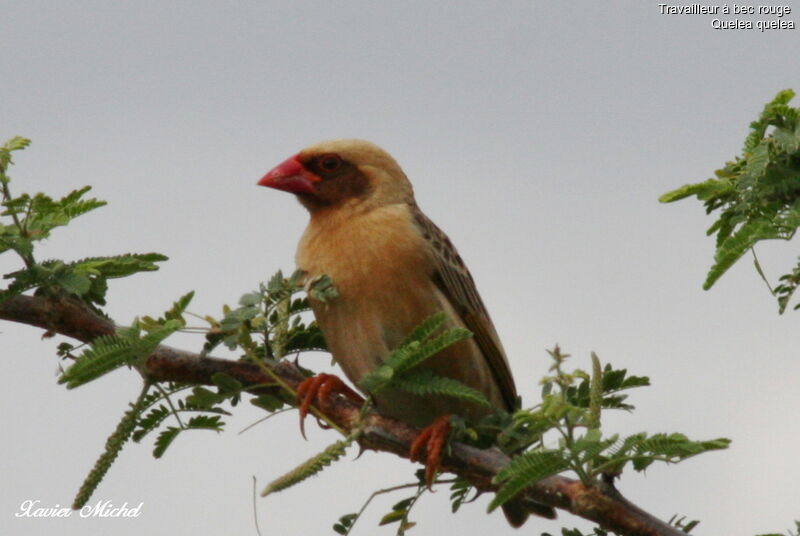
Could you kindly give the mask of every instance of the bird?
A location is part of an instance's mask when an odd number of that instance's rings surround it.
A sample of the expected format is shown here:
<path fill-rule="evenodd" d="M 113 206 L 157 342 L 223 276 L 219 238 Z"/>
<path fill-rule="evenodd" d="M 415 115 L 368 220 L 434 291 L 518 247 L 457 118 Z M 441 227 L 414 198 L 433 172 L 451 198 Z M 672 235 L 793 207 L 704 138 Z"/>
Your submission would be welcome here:
<path fill-rule="evenodd" d="M 420 450 L 427 449 L 426 478 L 430 482 L 449 430 L 449 416 L 456 415 L 475 421 L 495 410 L 514 411 L 518 395 L 503 346 L 470 273 L 448 236 L 423 213 L 416 202 L 412 185 L 397 161 L 387 152 L 371 142 L 357 139 L 337 139 L 314 144 L 286 159 L 263 176 L 257 184 L 294 194 L 311 216 L 299 243 L 294 261 L 309 281 L 328 275 L 338 293 L 334 299 L 319 300 L 309 295 L 310 306 L 331 354 L 350 381 L 358 387 L 360 379 L 375 369 L 401 344 L 415 327 L 435 313 L 446 312 L 448 328 L 460 327 L 470 330 L 473 336 L 444 349 L 419 365 L 438 375 L 453 378 L 482 393 L 491 404 L 491 408 L 452 397 L 416 395 L 389 387 L 372 396 L 378 412 L 424 429 L 411 448 L 411 460 L 420 459 Z M 302 400 L 301 412 L 316 397 L 321 401 L 334 390 L 356 400 L 361 398 L 335 376 L 324 374 L 305 381 L 297 392 Z M 504 512 L 511 526 L 522 526 L 530 512 L 512 500 L 504 505 Z M 549 518 L 556 517 L 551 507 L 537 504 L 536 513 Z"/>

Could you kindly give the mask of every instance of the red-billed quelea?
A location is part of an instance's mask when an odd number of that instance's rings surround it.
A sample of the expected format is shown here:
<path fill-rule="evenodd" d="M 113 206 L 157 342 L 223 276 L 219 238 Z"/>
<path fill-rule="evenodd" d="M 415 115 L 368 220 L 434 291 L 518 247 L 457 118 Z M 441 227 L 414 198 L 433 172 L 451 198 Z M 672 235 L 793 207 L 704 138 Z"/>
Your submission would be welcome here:
<path fill-rule="evenodd" d="M 323 303 L 310 298 L 312 309 L 332 355 L 353 384 L 377 367 L 423 320 L 440 311 L 447 312 L 450 327 L 466 327 L 474 336 L 455 344 L 420 365 L 442 376 L 453 378 L 483 393 L 495 409 L 512 410 L 516 402 L 516 389 L 502 345 L 471 276 L 451 241 L 417 206 L 411 184 L 398 164 L 387 152 L 366 141 L 345 139 L 324 142 L 304 149 L 267 173 L 257 184 L 293 193 L 310 212 L 310 221 L 300 241 L 296 255 L 297 266 L 311 278 L 323 275 L 330 276 L 339 296 Z M 412 448 L 412 459 L 418 458 L 423 447 L 427 452 L 428 479 L 432 479 L 449 427 L 448 415 L 456 414 L 475 420 L 492 410 L 453 397 L 417 396 L 389 387 L 375 395 L 376 408 L 383 414 L 426 429 Z M 321 375 L 304 382 L 299 392 L 305 410 L 314 398 L 324 406 L 324 398 L 334 391 L 347 393 L 349 389 L 335 376 Z M 503 506 L 510 524 L 520 527 L 529 514 L 515 501 Z M 537 513 L 554 518 L 552 510 L 540 504 Z"/>

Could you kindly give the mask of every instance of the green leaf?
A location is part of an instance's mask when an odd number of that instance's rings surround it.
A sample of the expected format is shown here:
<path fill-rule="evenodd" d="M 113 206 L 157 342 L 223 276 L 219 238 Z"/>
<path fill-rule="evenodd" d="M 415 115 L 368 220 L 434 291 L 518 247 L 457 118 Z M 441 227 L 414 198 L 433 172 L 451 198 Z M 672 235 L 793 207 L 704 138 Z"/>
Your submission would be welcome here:
<path fill-rule="evenodd" d="M 69 263 L 59 260 L 50 260 L 31 265 L 24 269 L 5 275 L 4 278 L 13 280 L 7 291 L 6 298 L 34 288 L 49 288 L 54 287 L 62 289 L 69 293 L 82 297 L 89 302 L 103 305 L 107 286 L 106 279 L 122 277 L 141 271 L 150 271 L 159 268 L 153 263 L 167 259 L 163 255 L 152 253 L 146 254 L 130 254 L 113 257 L 96 257 Z M 22 255 L 29 255 L 32 251 L 32 242 L 14 239 L 10 241 L 12 247 Z"/>
<path fill-rule="evenodd" d="M 760 240 L 777 238 L 780 234 L 771 221 L 766 219 L 755 219 L 746 223 L 733 235 L 720 245 L 715 256 L 715 263 L 710 270 L 702 287 L 707 290 L 745 253 Z"/>
<path fill-rule="evenodd" d="M 660 203 L 669 203 L 683 199 L 690 196 L 695 195 L 702 200 L 707 199 L 731 192 L 733 189 L 730 181 L 715 179 L 709 179 L 703 182 L 694 184 L 687 184 L 675 190 L 666 193 L 659 197 Z"/>
<path fill-rule="evenodd" d="M 309 351 L 326 351 L 327 347 L 323 336 L 316 322 L 311 321 L 308 325 L 301 322 L 295 323 L 289 330 L 285 347 L 285 351 L 289 353 Z"/>
<path fill-rule="evenodd" d="M 333 530 L 339 534 L 346 535 L 348 531 L 359 517 L 359 513 L 351 513 L 340 517 L 337 523 L 333 525 Z"/>
<path fill-rule="evenodd" d="M 422 396 L 449 396 L 487 407 L 491 405 L 484 395 L 479 391 L 469 387 L 460 381 L 450 378 L 436 375 L 430 370 L 421 370 L 406 374 L 392 382 L 392 386 L 410 393 Z"/>
<path fill-rule="evenodd" d="M 192 388 L 192 394 L 186 398 L 186 404 L 194 408 L 203 409 L 207 409 L 211 408 L 225 399 L 225 397 L 211 391 L 204 387 L 198 387 L 200 386 Z"/>
<path fill-rule="evenodd" d="M 769 157 L 769 144 L 765 141 L 763 141 L 757 145 L 747 159 L 747 161 L 744 173 L 755 179 L 762 177 L 765 173 L 770 160 Z"/>
<path fill-rule="evenodd" d="M 138 324 L 126 329 L 120 329 L 116 335 L 104 336 L 99 337 L 92 341 L 91 346 L 77 359 L 75 363 L 62 374 L 59 383 L 67 383 L 67 388 L 71 389 L 92 381 L 109 372 L 124 365 L 134 365 L 152 354 L 156 347 L 167 337 L 182 327 L 181 322 L 174 320 L 170 320 L 142 337 Z"/>
<path fill-rule="evenodd" d="M 239 304 L 244 307 L 252 307 L 256 306 L 260 304 L 263 298 L 263 294 L 256 292 L 252 292 L 243 295 L 240 297 Z"/>
<path fill-rule="evenodd" d="M 779 313 L 783 314 L 791 298 L 794 294 L 800 284 L 800 262 L 798 262 L 792 272 L 781 277 L 779 285 L 775 287 L 774 292 L 777 297 L 779 306 Z"/>
<path fill-rule="evenodd" d="M 624 402 L 628 395 L 615 395 L 620 391 L 638 387 L 650 385 L 649 378 L 636 376 L 627 377 L 627 369 L 614 369 L 607 363 L 602 372 L 602 381 L 601 390 L 602 394 L 601 409 L 617 409 L 631 410 L 635 407 Z M 589 408 L 591 379 L 585 378 L 576 386 L 569 386 L 564 393 L 567 403 L 579 408 Z M 543 394 L 543 398 L 547 395 Z"/>
<path fill-rule="evenodd" d="M 773 136 L 776 144 L 780 150 L 789 153 L 797 152 L 800 148 L 800 121 L 797 121 L 793 129 L 778 128 L 774 131 Z"/>
<path fill-rule="evenodd" d="M 154 271 L 159 269 L 157 262 L 162 262 L 168 260 L 167 256 L 157 253 L 153 253 L 135 254 L 130 253 L 115 256 L 95 257 L 87 258 L 71 263 L 75 270 L 90 274 L 107 278 L 117 278 L 126 277 L 139 272 L 146 271 Z M 186 299 L 185 295 L 182 299 Z"/>
<path fill-rule="evenodd" d="M 412 369 L 449 346 L 473 336 L 471 332 L 462 328 L 455 328 L 447 330 L 432 338 L 443 326 L 447 319 L 445 313 L 436 313 L 424 321 L 414 329 L 401 346 L 391 353 L 384 363 L 360 380 L 359 385 L 369 392 L 376 393 L 391 383 L 395 382 L 400 375 Z"/>
<path fill-rule="evenodd" d="M 561 451 L 530 451 L 516 457 L 494 477 L 493 483 L 503 484 L 489 505 L 488 509 L 489 513 L 510 500 L 520 492 L 529 486 L 549 476 L 556 474 L 569 468 L 569 464 Z"/>
<path fill-rule="evenodd" d="M 9 151 L 15 151 L 22 150 L 26 148 L 31 144 L 31 140 L 20 136 L 15 136 L 9 140 L 5 144 L 5 148 Z"/>
<path fill-rule="evenodd" d="M 471 498 L 469 498 L 469 494 L 474 488 L 470 483 L 462 478 L 457 478 L 455 482 L 450 486 L 451 493 L 450 497 L 452 513 L 456 513 L 460 509 L 463 504 L 470 502 L 476 498 L 478 494 L 477 489 L 475 495 Z"/>
<path fill-rule="evenodd" d="M 73 219 L 97 208 L 104 206 L 107 202 L 94 199 L 82 199 L 83 195 L 90 190 L 91 186 L 86 186 L 78 190 L 73 191 L 57 201 L 42 193 L 38 193 L 32 197 L 26 194 L 20 196 L 12 200 L 7 200 L 4 204 L 9 214 L 13 213 L 24 216 L 22 226 L 26 231 L 26 236 L 33 240 L 41 240 L 49 237 L 50 231 L 56 227 L 67 225 Z"/>
<path fill-rule="evenodd" d="M 133 441 L 138 442 L 149 433 L 154 430 L 167 418 L 172 414 L 167 407 L 163 405 L 157 406 L 159 407 L 154 408 L 145 416 L 139 419 L 136 430 L 132 435 Z"/>
<path fill-rule="evenodd" d="M 91 288 L 91 282 L 90 278 L 83 274 L 73 271 L 67 271 L 60 274 L 54 280 L 68 292 L 80 296 L 86 294 Z"/>
<path fill-rule="evenodd" d="M 250 403 L 271 413 L 276 411 L 282 408 L 286 404 L 282 400 L 275 396 L 266 394 L 267 395 L 261 395 L 256 398 L 250 399 Z"/>
<path fill-rule="evenodd" d="M 431 315 L 413 329 L 400 346 L 401 347 L 407 346 L 415 342 L 420 342 L 426 340 L 444 326 L 447 320 L 447 315 L 443 312 L 438 312 Z"/>
<path fill-rule="evenodd" d="M 212 375 L 210 379 L 219 389 L 219 395 L 226 395 L 239 393 L 243 388 L 243 384 L 231 376 L 220 372 Z"/>
<path fill-rule="evenodd" d="M 4 172 L 7 168 L 9 164 L 13 163 L 11 155 L 12 152 L 25 149 L 31 142 L 30 140 L 19 136 L 15 136 L 6 142 L 0 149 L 0 182 L 7 182 Z"/>
<path fill-rule="evenodd" d="M 161 458 L 165 452 L 181 431 L 181 429 L 174 427 L 168 427 L 161 432 L 156 440 L 155 447 L 152 453 L 155 458 Z"/>
<path fill-rule="evenodd" d="M 406 513 L 404 510 L 394 510 L 383 516 L 379 523 L 379 526 L 383 526 L 389 524 L 399 522 L 405 517 Z"/>
<path fill-rule="evenodd" d="M 359 382 L 359 386 L 363 388 L 366 391 L 374 393 L 379 391 L 391 382 L 394 377 L 395 371 L 392 367 L 386 364 L 383 364 L 364 376 Z"/>
<path fill-rule="evenodd" d="M 716 235 L 715 261 L 703 286 L 707 290 L 748 250 L 763 240 L 792 238 L 800 225 L 800 116 L 800 108 L 789 107 L 789 101 L 795 96 L 793 91 L 785 90 L 778 93 L 772 101 L 766 104 L 758 119 L 752 123 L 741 155 L 714 172 L 716 177 L 700 183 L 687 185 L 661 196 L 661 202 L 668 202 L 694 195 L 703 202 L 707 213 L 718 212 L 718 216 L 706 233 Z M 780 310 L 785 309 L 785 302 L 777 295 Z"/>
<path fill-rule="evenodd" d="M 679 433 L 667 434 L 660 433 L 649 436 L 644 433 L 639 433 L 627 437 L 613 449 L 608 457 L 609 465 L 614 465 L 616 461 L 623 463 L 632 462 L 634 470 L 643 471 L 656 461 L 675 463 L 707 451 L 725 449 L 729 446 L 730 440 L 725 438 L 703 441 L 694 441 Z M 622 466 L 618 465 L 620 471 Z"/>
<path fill-rule="evenodd" d="M 434 339 L 425 341 L 413 350 L 407 353 L 396 353 L 389 357 L 386 363 L 394 368 L 396 372 L 402 372 L 410 369 L 418 365 L 448 347 L 460 341 L 470 338 L 472 334 L 469 330 L 461 328 L 453 328 L 443 333 Z"/>
<path fill-rule="evenodd" d="M 99 337 L 92 341 L 91 347 L 84 351 L 74 364 L 65 371 L 59 379 L 59 383 L 66 383 L 69 390 L 89 382 L 123 365 L 130 364 L 139 357 L 133 341 L 127 338 L 112 335 Z"/>
<path fill-rule="evenodd" d="M 164 315 L 156 320 L 149 317 L 145 317 L 142 322 L 142 325 L 145 329 L 150 330 L 165 324 L 169 321 L 174 321 L 180 324 L 183 328 L 186 324 L 183 314 L 194 296 L 194 291 L 190 291 L 190 292 L 182 296 L 176 301 L 172 305 L 164 314 Z"/>
<path fill-rule="evenodd" d="M 190 418 L 186 425 L 186 429 L 204 429 L 222 432 L 224 424 L 223 424 L 220 417 L 216 415 L 211 416 L 207 415 L 200 415 Z"/>
<path fill-rule="evenodd" d="M 338 292 L 331 278 L 327 275 L 323 275 L 313 278 L 307 285 L 308 294 L 313 298 L 323 303 L 331 302 L 339 296 Z"/>
<path fill-rule="evenodd" d="M 758 120 L 751 123 L 751 132 L 745 141 L 743 152 L 748 153 L 754 150 L 757 145 L 764 136 L 767 128 L 775 118 L 775 111 L 781 107 L 785 106 L 794 96 L 794 92 L 788 89 L 780 91 L 772 101 L 766 104 Z"/>
<path fill-rule="evenodd" d="M 393 510 L 397 510 L 404 511 L 408 510 L 414 503 L 416 501 L 416 497 L 412 496 L 395 503 L 392 507 Z"/>

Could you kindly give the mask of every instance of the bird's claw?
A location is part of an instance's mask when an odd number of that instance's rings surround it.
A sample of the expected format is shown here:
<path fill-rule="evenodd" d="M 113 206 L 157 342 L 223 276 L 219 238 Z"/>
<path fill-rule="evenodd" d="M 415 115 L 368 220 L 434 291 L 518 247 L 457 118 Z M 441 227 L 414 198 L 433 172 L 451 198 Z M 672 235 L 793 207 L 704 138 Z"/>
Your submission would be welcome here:
<path fill-rule="evenodd" d="M 322 373 L 315 376 L 308 378 L 301 382 L 297 389 L 297 400 L 299 411 L 301 433 L 305 439 L 304 421 L 310 410 L 311 405 L 316 401 L 316 407 L 322 411 L 325 411 L 332 396 L 339 394 L 358 404 L 362 404 L 364 399 L 343 382 L 339 377 L 331 374 Z"/>
<path fill-rule="evenodd" d="M 410 457 L 411 461 L 423 461 L 422 455 L 423 446 L 426 453 L 424 461 L 425 469 L 425 481 L 428 488 L 430 489 L 438 471 L 442 457 L 442 451 L 447 442 L 451 428 L 449 414 L 436 418 L 430 425 L 423 429 L 413 442 L 410 448 Z"/>

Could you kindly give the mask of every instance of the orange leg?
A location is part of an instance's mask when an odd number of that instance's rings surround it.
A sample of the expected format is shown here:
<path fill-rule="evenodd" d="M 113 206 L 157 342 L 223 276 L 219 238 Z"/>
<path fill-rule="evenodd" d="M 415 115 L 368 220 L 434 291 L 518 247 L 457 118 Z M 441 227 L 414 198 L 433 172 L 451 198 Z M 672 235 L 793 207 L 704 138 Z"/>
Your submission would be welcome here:
<path fill-rule="evenodd" d="M 329 374 L 323 373 L 306 379 L 298 385 L 297 394 L 297 398 L 299 410 L 301 435 L 305 438 L 304 421 L 309 412 L 311 405 L 316 401 L 317 408 L 324 412 L 332 396 L 341 395 L 358 404 L 362 404 L 364 399 L 344 383 L 339 377 Z"/>
<path fill-rule="evenodd" d="M 444 415 L 435 419 L 430 425 L 423 429 L 411 445 L 410 452 L 410 457 L 411 461 L 422 461 L 421 452 L 424 446 L 427 455 L 424 462 L 425 466 L 425 480 L 428 488 L 430 488 L 437 473 L 441 462 L 442 455 L 442 451 L 447 442 L 451 428 L 449 415 Z"/>

